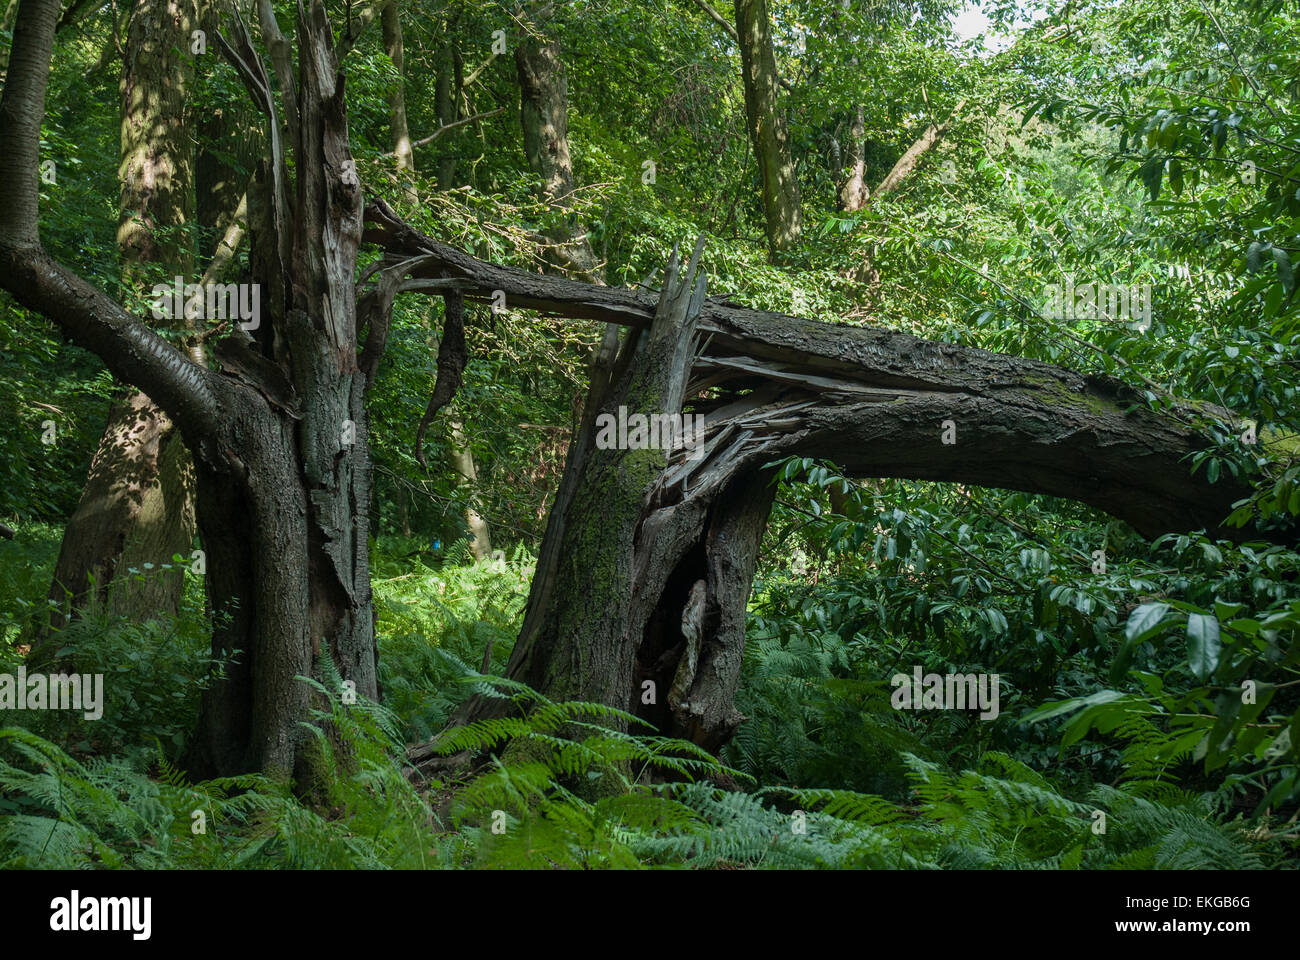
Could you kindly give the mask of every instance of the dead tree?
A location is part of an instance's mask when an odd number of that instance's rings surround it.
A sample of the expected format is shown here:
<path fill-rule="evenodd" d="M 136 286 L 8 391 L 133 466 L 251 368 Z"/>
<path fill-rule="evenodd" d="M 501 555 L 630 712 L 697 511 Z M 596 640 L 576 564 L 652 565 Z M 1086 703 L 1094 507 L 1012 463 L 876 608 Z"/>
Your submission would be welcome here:
<path fill-rule="evenodd" d="M 740 719 L 733 702 L 739 678 L 750 582 L 773 491 L 763 465 L 793 455 L 831 459 L 851 475 L 959 482 L 1067 497 L 1099 507 L 1148 535 L 1204 527 L 1226 536 L 1221 521 L 1248 488 L 1233 480 L 1212 485 L 1190 474 L 1185 458 L 1210 444 L 1211 409 L 1178 415 L 1152 411 L 1135 391 L 1111 378 L 1082 375 L 1048 364 L 876 329 L 839 326 L 747 309 L 724 298 L 705 298 L 697 272 L 699 249 L 686 266 L 673 260 L 660 295 L 597 286 L 485 264 L 416 233 L 381 202 L 369 204 L 365 240 L 383 245 L 394 262 L 416 263 L 411 288 L 433 284 L 475 300 L 503 291 L 510 306 L 620 324 L 628 333 L 593 386 L 548 523 L 523 625 L 507 673 L 554 698 L 586 699 L 626 708 L 668 732 L 713 749 L 728 741 Z M 691 450 L 606 450 L 596 447 L 596 417 L 621 407 L 645 415 L 699 412 L 705 420 Z M 490 715 L 500 702 L 475 699 L 460 713 L 461 722 Z M 417 764 L 432 756 L 431 744 L 411 751 Z"/>

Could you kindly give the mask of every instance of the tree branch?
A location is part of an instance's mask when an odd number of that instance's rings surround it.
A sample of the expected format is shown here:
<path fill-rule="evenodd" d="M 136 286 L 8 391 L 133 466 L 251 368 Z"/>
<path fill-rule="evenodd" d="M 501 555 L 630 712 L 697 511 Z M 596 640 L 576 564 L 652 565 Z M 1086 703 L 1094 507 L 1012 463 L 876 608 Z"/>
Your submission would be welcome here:
<path fill-rule="evenodd" d="M 954 109 L 947 120 L 940 124 L 930 123 L 921 135 L 904 153 L 877 187 L 872 196 L 875 197 L 892 192 L 898 188 L 906 178 L 916 167 L 922 157 L 936 145 L 967 102 L 964 97 Z"/>
<path fill-rule="evenodd" d="M 695 4 L 726 32 L 732 41 L 739 44 L 740 40 L 739 35 L 734 25 L 725 18 L 705 0 L 694 0 Z M 782 77 L 778 77 L 777 81 L 779 85 L 788 91 L 793 91 L 793 87 L 789 81 Z"/>
<path fill-rule="evenodd" d="M 411 144 L 412 148 L 426 145 L 445 133 L 451 130 L 479 120 L 494 116 L 504 111 L 505 107 L 500 107 L 493 110 L 478 113 L 451 123 L 441 125 L 434 133 Z"/>
<path fill-rule="evenodd" d="M 382 13 L 385 8 L 392 4 L 395 0 L 378 0 L 365 8 L 354 21 L 351 17 L 351 8 L 349 4 L 349 17 L 347 25 L 337 40 L 337 56 L 340 61 L 349 53 L 364 32 Z"/>

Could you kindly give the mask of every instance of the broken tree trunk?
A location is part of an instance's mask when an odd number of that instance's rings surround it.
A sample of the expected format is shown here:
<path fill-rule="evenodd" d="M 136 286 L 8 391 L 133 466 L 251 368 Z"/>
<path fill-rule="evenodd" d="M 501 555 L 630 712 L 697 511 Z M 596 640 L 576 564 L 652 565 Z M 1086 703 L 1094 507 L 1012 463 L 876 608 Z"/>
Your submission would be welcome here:
<path fill-rule="evenodd" d="M 114 375 L 146 392 L 178 427 L 195 461 L 198 526 L 206 561 L 206 591 L 214 612 L 213 657 L 228 666 L 203 693 L 199 727 L 184 765 L 195 778 L 259 770 L 281 779 L 297 772 L 300 788 L 313 771 L 312 740 L 303 738 L 311 692 L 300 676 L 338 677 L 361 697 L 378 697 L 367 545 L 370 470 L 364 397 L 380 355 L 385 328 L 370 329 L 360 366 L 354 296 L 356 254 L 362 226 L 362 191 L 349 150 L 343 84 L 324 7 L 319 0 L 298 6 L 296 63 L 268 0 L 260 5 L 261 32 L 276 65 L 274 85 L 237 11 L 223 47 L 265 116 L 270 150 L 249 193 L 250 221 L 251 323 L 212 345 L 221 371 L 196 364 L 98 290 L 52 258 L 40 245 L 36 171 L 58 0 L 22 0 L 9 74 L 0 106 L 0 282 L 21 305 L 55 320 L 76 342 L 99 355 Z"/>
<path fill-rule="evenodd" d="M 549 520 L 521 633 L 507 671 L 553 699 L 585 699 L 628 709 L 665 731 L 715 750 L 729 739 L 740 719 L 731 703 L 739 680 L 747 596 L 772 490 L 764 465 L 793 455 L 833 459 L 850 475 L 959 482 L 1072 498 L 1126 520 L 1145 535 L 1204 527 L 1219 535 L 1242 535 L 1220 526 L 1234 502 L 1249 491 L 1234 479 L 1212 485 L 1188 472 L 1187 455 L 1214 443 L 1206 427 L 1219 410 L 1152 411 L 1134 390 L 1111 378 L 1078 374 L 1052 365 L 879 329 L 837 326 L 747 309 L 723 298 L 706 298 L 691 283 L 695 262 L 678 278 L 675 262 L 660 297 L 484 264 L 414 232 L 378 200 L 368 207 L 365 239 L 387 247 L 389 258 L 419 258 L 412 274 L 476 300 L 504 290 L 509 306 L 630 326 L 613 362 L 597 373 Z M 704 422 L 687 430 L 688 450 L 600 449 L 596 416 L 630 414 L 701 414 Z M 503 702 L 474 699 L 456 717 L 461 723 L 493 715 Z M 412 749 L 417 766 L 432 757 L 437 743 Z"/>

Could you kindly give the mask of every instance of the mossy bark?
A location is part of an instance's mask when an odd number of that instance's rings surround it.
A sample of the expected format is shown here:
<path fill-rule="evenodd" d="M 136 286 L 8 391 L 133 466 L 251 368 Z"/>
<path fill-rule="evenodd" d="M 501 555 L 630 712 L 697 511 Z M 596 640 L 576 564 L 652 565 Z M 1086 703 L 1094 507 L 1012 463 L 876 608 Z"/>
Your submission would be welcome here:
<path fill-rule="evenodd" d="M 770 254 L 774 260 L 795 246 L 801 234 L 800 192 L 789 140 L 788 126 L 779 101 L 779 80 L 773 51 L 770 22 L 766 0 L 735 0 L 736 25 L 742 65 L 742 79 L 748 132 L 759 170 L 762 205 Z"/>
<path fill-rule="evenodd" d="M 144 393 L 133 391 L 112 406 L 76 510 L 66 526 L 50 590 L 52 629 L 61 628 L 67 615 L 90 603 L 106 603 L 113 612 L 141 619 L 158 613 L 176 615 L 180 606 L 184 574 L 162 569 L 176 554 L 189 555 L 195 531 L 192 460 L 166 414 Z M 166 276 L 187 275 L 193 270 L 194 160 L 188 99 L 194 74 L 189 52 L 191 31 L 198 24 L 199 12 L 194 0 L 136 0 L 132 7 L 120 84 L 120 219 L 117 237 L 124 287 L 141 297 L 152 280 L 149 269 L 162 266 Z M 36 646 L 37 662 L 45 660 L 59 640 L 50 635 Z M 121 576 L 132 567 L 143 571 L 149 563 L 150 573 Z"/>

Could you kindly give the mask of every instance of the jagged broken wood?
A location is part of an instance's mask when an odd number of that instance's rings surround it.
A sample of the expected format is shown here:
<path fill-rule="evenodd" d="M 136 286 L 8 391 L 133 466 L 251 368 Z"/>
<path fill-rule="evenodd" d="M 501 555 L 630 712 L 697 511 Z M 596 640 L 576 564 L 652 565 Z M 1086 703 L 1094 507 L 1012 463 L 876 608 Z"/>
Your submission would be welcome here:
<path fill-rule="evenodd" d="M 664 731 L 715 750 L 729 739 L 742 719 L 734 706 L 744 642 L 745 610 L 757 552 L 774 491 L 767 465 L 793 454 L 834 460 L 850 475 L 962 482 L 1067 497 L 1095 505 L 1149 535 L 1201 527 L 1227 535 L 1220 523 L 1247 488 L 1235 480 L 1212 485 L 1190 473 L 1187 457 L 1215 442 L 1208 429 L 1219 410 L 1152 411 L 1137 393 L 1117 380 L 886 330 L 838 326 L 744 308 L 726 298 L 705 298 L 696 254 L 686 267 L 673 260 L 659 295 L 594 285 L 487 264 L 421 236 L 376 200 L 367 206 L 364 240 L 384 246 L 391 260 L 418 263 L 412 273 L 477 301 L 505 295 L 508 306 L 620 325 L 628 330 L 615 351 L 605 344 L 549 519 L 525 618 L 506 672 L 555 699 L 585 699 L 625 708 Z M 620 406 L 645 414 L 681 414 L 685 405 L 704 416 L 703 428 L 688 438 L 693 450 L 598 450 L 594 420 Z M 459 724 L 498 715 L 509 703 L 474 696 L 453 720 Z M 439 764 L 437 739 L 409 751 L 411 764 L 425 768 Z"/>

